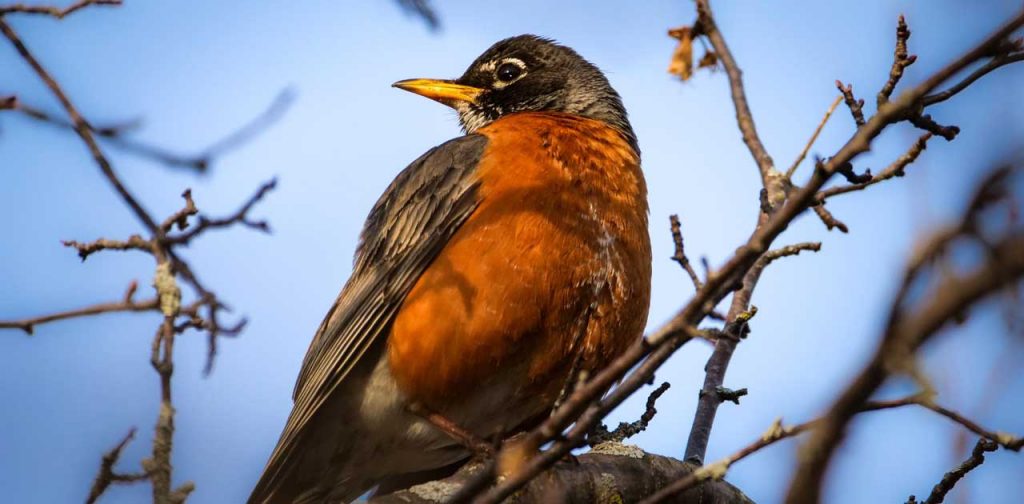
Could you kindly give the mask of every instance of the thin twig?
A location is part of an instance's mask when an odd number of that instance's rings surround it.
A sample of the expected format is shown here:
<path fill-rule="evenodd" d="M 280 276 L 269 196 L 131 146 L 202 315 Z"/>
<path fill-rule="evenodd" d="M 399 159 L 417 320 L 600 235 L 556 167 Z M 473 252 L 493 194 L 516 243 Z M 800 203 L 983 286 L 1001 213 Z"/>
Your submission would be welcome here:
<path fill-rule="evenodd" d="M 91 242 L 83 243 L 72 240 L 61 241 L 64 246 L 77 249 L 79 256 L 83 262 L 92 254 L 104 250 L 115 250 L 119 251 L 136 250 L 142 251 L 151 254 L 155 253 L 154 245 L 151 240 L 147 240 L 136 234 L 131 236 L 126 240 L 113 240 L 101 238 Z"/>
<path fill-rule="evenodd" d="M 899 15 L 898 22 L 893 63 L 890 70 L 890 74 L 888 79 L 878 94 L 877 99 L 877 106 L 880 107 L 888 101 L 892 93 L 903 75 L 905 68 L 913 64 L 916 60 L 916 56 L 907 54 L 907 42 L 911 35 L 909 28 L 906 23 L 903 15 Z"/>
<path fill-rule="evenodd" d="M 988 439 L 982 438 L 977 443 L 973 449 L 970 457 L 953 470 L 946 473 L 940 481 L 935 486 L 925 502 L 925 504 L 938 504 L 943 502 L 945 497 L 966 474 L 981 465 L 985 460 L 985 452 L 992 452 L 998 449 L 998 444 Z"/>
<path fill-rule="evenodd" d="M 612 431 L 608 431 L 603 423 L 599 423 L 590 434 L 587 438 L 587 444 L 592 447 L 605 442 L 621 442 L 645 430 L 657 413 L 656 402 L 670 387 L 670 382 L 663 382 L 660 386 L 650 393 L 647 399 L 645 409 L 639 420 L 630 423 L 622 422 Z"/>
<path fill-rule="evenodd" d="M 122 4 L 121 0 L 81 0 L 63 9 L 51 6 L 36 6 L 21 4 L 16 4 L 5 6 L 0 6 L 0 16 L 13 13 L 42 15 L 46 15 L 61 19 L 79 10 L 92 5 L 99 5 L 118 6 Z"/>
<path fill-rule="evenodd" d="M 813 207 L 813 210 L 829 231 L 833 229 L 838 229 L 843 233 L 849 233 L 849 228 L 845 223 L 838 219 L 825 207 L 824 202 Z"/>
<path fill-rule="evenodd" d="M 294 94 L 291 89 L 286 88 L 279 93 L 263 112 L 234 132 L 194 154 L 181 154 L 162 147 L 145 143 L 126 136 L 129 129 L 134 129 L 138 124 L 137 120 L 125 124 L 99 127 L 91 124 L 87 125 L 95 134 L 109 144 L 124 151 L 161 164 L 171 168 L 180 168 L 205 174 L 217 159 L 266 130 L 283 116 L 294 100 Z M 19 103 L 17 110 L 32 119 L 62 128 L 74 129 L 74 125 L 66 120 L 52 115 L 40 109 Z"/>
<path fill-rule="evenodd" d="M 164 243 L 170 245 L 186 245 L 193 239 L 208 230 L 227 227 L 238 224 L 263 232 L 270 232 L 269 224 L 265 220 L 253 221 L 248 218 L 248 213 L 265 195 L 276 187 L 276 178 L 262 184 L 256 192 L 232 215 L 222 218 L 210 218 L 200 214 L 198 224 L 179 234 L 166 236 Z M 191 193 L 187 191 L 183 195 L 186 199 L 186 213 L 194 209 L 194 203 L 191 210 L 188 205 L 191 201 Z M 178 213 L 173 218 L 185 219 L 188 215 Z M 179 221 L 168 221 L 172 224 Z"/>
<path fill-rule="evenodd" d="M 185 201 L 184 207 L 165 219 L 160 228 L 165 234 L 171 232 L 175 227 L 180 231 L 184 231 L 188 226 L 188 217 L 198 214 L 198 211 L 191 194 L 191 189 L 186 189 L 181 196 Z"/>
<path fill-rule="evenodd" d="M 773 204 L 782 198 L 782 189 L 774 163 L 760 139 L 748 104 L 742 78 L 742 73 L 714 20 L 708 0 L 697 0 L 698 19 L 704 34 L 711 43 L 728 76 L 732 99 L 735 109 L 737 124 L 741 132 L 743 140 L 758 166 L 763 186 L 768 192 L 768 198 Z"/>
<path fill-rule="evenodd" d="M 917 402 L 922 406 L 940 415 L 941 415 L 962 426 L 973 433 L 991 441 L 996 444 L 1006 449 L 1019 452 L 1024 446 L 1024 437 L 1016 436 L 1011 434 L 991 431 L 981 426 L 974 421 L 955 411 L 937 404 L 933 401 L 923 399 Z"/>
<path fill-rule="evenodd" d="M 0 329 L 19 329 L 30 335 L 34 333 L 35 326 L 46 323 L 62 320 L 108 313 L 123 312 L 139 312 L 157 310 L 160 302 L 156 299 L 150 299 L 142 301 L 134 301 L 131 295 L 134 291 L 134 282 L 123 300 L 114 302 L 101 303 L 82 308 L 14 321 L 0 321 Z"/>
<path fill-rule="evenodd" d="M 850 192 L 862 190 L 870 186 L 895 177 L 901 177 L 905 175 L 904 171 L 907 166 L 915 161 L 922 152 L 926 149 L 928 140 L 934 135 L 931 133 L 925 133 L 901 156 L 881 172 L 876 175 L 871 176 L 866 182 L 830 188 L 819 192 L 817 197 L 821 202 L 834 196 Z"/>
<path fill-rule="evenodd" d="M 674 253 L 671 259 L 677 262 L 684 269 L 691 279 L 694 286 L 695 290 L 700 290 L 703 284 L 696 273 L 685 253 L 683 238 L 681 232 L 681 225 L 678 217 L 675 213 L 669 216 L 671 233 L 674 244 Z"/>
<path fill-rule="evenodd" d="M 133 427 L 122 440 L 102 457 L 100 470 L 94 480 L 86 501 L 87 504 L 94 504 L 97 500 L 107 489 L 111 484 L 118 483 L 129 483 L 147 479 L 148 475 L 144 473 L 122 474 L 114 471 L 114 466 L 118 461 L 123 450 L 131 440 L 133 440 L 137 430 Z"/>
<path fill-rule="evenodd" d="M 927 107 L 947 100 L 955 95 L 965 89 L 975 81 L 981 77 L 1002 66 L 1016 62 L 1024 61 L 1024 52 L 1018 51 L 993 58 L 987 63 L 973 72 L 965 78 L 945 91 L 927 96 L 922 99 L 922 104 Z"/>
<path fill-rule="evenodd" d="M 838 96 L 832 103 L 827 110 L 823 118 L 818 125 L 810 138 L 801 152 L 785 174 L 787 180 L 792 179 L 792 177 L 810 150 L 840 102 L 843 100 L 843 96 Z"/>
<path fill-rule="evenodd" d="M 853 93 L 853 88 L 852 84 L 843 86 L 845 85 L 840 81 L 836 79 L 835 83 L 840 92 L 842 93 L 845 103 L 849 109 L 858 127 L 864 126 L 866 123 L 863 111 L 864 99 L 857 100 Z"/>

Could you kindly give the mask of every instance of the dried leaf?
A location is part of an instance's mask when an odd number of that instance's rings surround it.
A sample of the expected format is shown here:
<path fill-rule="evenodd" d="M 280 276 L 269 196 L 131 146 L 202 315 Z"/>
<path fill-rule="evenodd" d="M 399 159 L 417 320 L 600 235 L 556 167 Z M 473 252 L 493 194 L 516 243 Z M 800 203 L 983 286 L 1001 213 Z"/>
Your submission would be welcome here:
<path fill-rule="evenodd" d="M 709 67 L 713 69 L 717 67 L 718 62 L 718 58 L 717 54 L 712 51 L 708 50 L 698 63 L 698 68 L 705 68 Z"/>
<path fill-rule="evenodd" d="M 668 33 L 671 37 L 676 38 L 679 42 L 673 53 L 668 70 L 670 74 L 678 76 L 681 80 L 685 81 L 691 78 L 693 69 L 693 32 L 692 28 L 688 26 L 672 29 Z"/>

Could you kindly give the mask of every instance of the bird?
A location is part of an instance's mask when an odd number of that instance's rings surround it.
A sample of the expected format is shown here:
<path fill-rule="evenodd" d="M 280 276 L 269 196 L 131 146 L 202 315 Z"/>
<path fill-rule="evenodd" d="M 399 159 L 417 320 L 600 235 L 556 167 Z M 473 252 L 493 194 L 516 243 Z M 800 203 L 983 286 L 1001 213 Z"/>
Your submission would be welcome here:
<path fill-rule="evenodd" d="M 351 275 L 321 323 L 307 351 L 294 388 L 293 409 L 248 503 L 347 503 L 373 490 L 382 495 L 444 474 L 476 455 L 470 440 L 502 439 L 542 422 L 574 382 L 602 369 L 642 336 L 650 301 L 651 257 L 646 183 L 641 169 L 638 143 L 621 98 L 600 70 L 569 47 L 532 34 L 500 40 L 475 59 L 462 76 L 454 80 L 410 79 L 392 85 L 454 108 L 464 134 L 431 149 L 399 173 L 373 206 L 360 235 Z"/>

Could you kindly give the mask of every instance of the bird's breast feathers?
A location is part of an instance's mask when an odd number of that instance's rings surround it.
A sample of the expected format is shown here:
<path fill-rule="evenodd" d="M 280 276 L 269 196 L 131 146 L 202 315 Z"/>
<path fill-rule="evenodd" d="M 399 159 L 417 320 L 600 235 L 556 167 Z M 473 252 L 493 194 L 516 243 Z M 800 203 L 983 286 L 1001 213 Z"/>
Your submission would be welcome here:
<path fill-rule="evenodd" d="M 479 206 L 414 285 L 395 320 L 388 342 L 389 365 L 402 392 L 443 412 L 462 402 L 472 402 L 473 390 L 498 390 L 487 383 L 514 383 L 504 401 L 513 409 L 518 401 L 552 403 L 577 351 L 588 368 L 599 367 L 640 336 L 649 303 L 650 249 L 647 227 L 646 191 L 637 153 L 618 132 L 598 121 L 562 114 L 523 113 L 507 116 L 478 131 L 489 139 L 477 169 Z M 572 330 L 587 313 L 582 339 Z"/>

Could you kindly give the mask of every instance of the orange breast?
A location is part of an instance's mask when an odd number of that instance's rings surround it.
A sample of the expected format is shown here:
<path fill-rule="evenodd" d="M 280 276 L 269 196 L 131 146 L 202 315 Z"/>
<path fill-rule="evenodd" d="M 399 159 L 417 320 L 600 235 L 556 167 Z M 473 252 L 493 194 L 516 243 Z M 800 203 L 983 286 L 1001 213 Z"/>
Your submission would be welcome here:
<path fill-rule="evenodd" d="M 411 290 L 394 323 L 387 348 L 390 367 L 401 389 L 410 397 L 442 411 L 475 387 L 497 376 L 513 382 L 515 394 L 539 394 L 550 403 L 562 385 L 577 352 L 583 352 L 583 366 L 591 369 L 601 367 L 643 333 L 649 301 L 651 257 L 647 225 L 646 189 L 636 152 L 613 130 L 601 122 L 563 114 L 520 113 L 507 116 L 478 131 L 490 139 L 478 169 L 480 205 Z M 574 329 L 588 309 L 592 314 L 582 339 Z"/>

